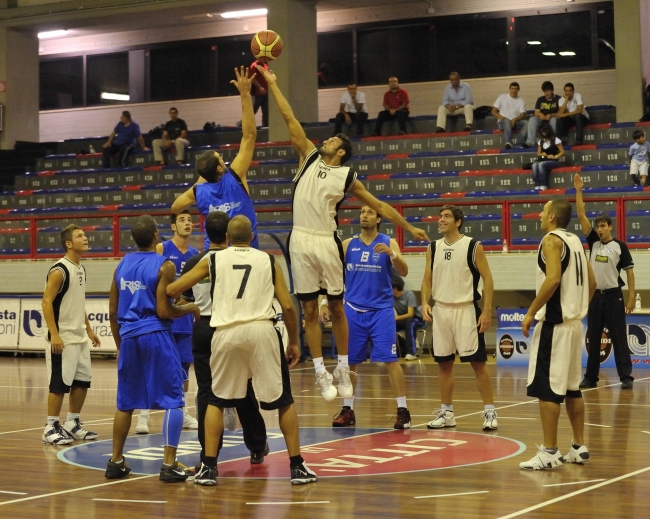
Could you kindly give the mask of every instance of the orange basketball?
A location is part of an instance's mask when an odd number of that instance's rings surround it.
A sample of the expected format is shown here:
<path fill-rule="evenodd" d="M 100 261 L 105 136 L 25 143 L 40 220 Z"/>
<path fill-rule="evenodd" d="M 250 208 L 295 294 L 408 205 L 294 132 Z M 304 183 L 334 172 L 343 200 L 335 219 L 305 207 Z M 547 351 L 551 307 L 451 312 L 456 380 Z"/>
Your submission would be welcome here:
<path fill-rule="evenodd" d="M 283 46 L 282 40 L 276 32 L 269 30 L 257 32 L 251 42 L 251 50 L 256 59 L 261 62 L 266 62 L 271 61 L 280 56 Z"/>

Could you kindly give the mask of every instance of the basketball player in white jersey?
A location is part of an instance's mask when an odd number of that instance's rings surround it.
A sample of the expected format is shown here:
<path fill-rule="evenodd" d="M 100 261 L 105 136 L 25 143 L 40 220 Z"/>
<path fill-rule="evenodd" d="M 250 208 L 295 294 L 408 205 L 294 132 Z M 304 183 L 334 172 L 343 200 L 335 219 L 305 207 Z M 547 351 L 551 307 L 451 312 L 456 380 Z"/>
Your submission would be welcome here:
<path fill-rule="evenodd" d="M 543 431 L 544 441 L 533 458 L 520 464 L 520 469 L 533 470 L 551 469 L 566 463 L 582 464 L 590 460 L 589 452 L 584 443 L 584 403 L 580 389 L 583 327 L 582 318 L 587 314 L 589 302 L 596 289 L 596 280 L 579 238 L 575 234 L 565 231 L 572 214 L 572 207 L 566 200 L 556 199 L 546 203 L 540 215 L 541 229 L 547 233 L 541 242 L 538 251 L 536 282 L 536 295 L 522 323 L 523 334 L 529 338 L 529 330 L 535 319 L 539 321 L 533 331 L 528 374 L 527 396 L 538 398 Z M 567 456 L 562 456 L 558 448 L 558 423 L 560 412 L 560 405 L 564 400 L 574 436 Z"/>
<path fill-rule="evenodd" d="M 484 404 L 484 416 L 483 430 L 497 430 L 497 416 L 494 406 L 491 378 L 488 370 L 484 334 L 491 324 L 493 281 L 487 260 L 480 242 L 460 233 L 464 218 L 462 210 L 458 206 L 446 205 L 440 209 L 438 226 L 444 237 L 431 243 L 427 251 L 425 272 L 421 290 L 423 319 L 433 323 L 433 345 L 434 357 L 439 367 L 439 376 L 441 391 L 441 410 L 434 412 L 437 417 L 426 425 L 431 429 L 457 426 L 453 411 L 453 399 L 454 379 L 453 370 L 456 352 L 462 362 L 470 362 L 475 374 L 479 391 Z M 478 291 L 479 277 L 483 282 L 483 295 Z M 484 310 L 479 309 L 478 302 L 482 297 L 484 301 Z M 430 298 L 436 303 L 433 309 L 429 304 Z"/>
<path fill-rule="evenodd" d="M 42 437 L 43 443 L 61 445 L 70 443 L 76 439 L 94 440 L 98 437 L 97 433 L 84 430 L 80 415 L 91 381 L 90 343 L 95 347 L 100 347 L 100 340 L 94 332 L 88 320 L 85 309 L 85 296 L 86 274 L 85 269 L 81 264 L 81 257 L 88 249 L 88 239 L 80 227 L 70 224 L 60 232 L 61 244 L 66 252 L 65 256 L 50 268 L 42 302 L 43 315 L 48 329 L 48 344 L 45 348 L 49 385 L 47 424 Z M 59 417 L 65 393 L 69 393 L 69 409 L 66 421 L 60 426 Z"/>
<path fill-rule="evenodd" d="M 234 407 L 236 400 L 246 397 L 248 380 L 251 378 L 262 409 L 278 411 L 280 428 L 284 436 L 290 460 L 291 483 L 295 485 L 317 482 L 317 476 L 306 465 L 300 454 L 299 427 L 290 385 L 289 370 L 299 362 L 297 314 L 280 268 L 272 256 L 249 246 L 253 238 L 252 224 L 246 216 L 238 215 L 229 222 L 227 232 L 230 247 L 217 254 L 210 255 L 202 260 L 189 272 L 167 287 L 167 295 L 179 298 L 182 292 L 202 281 L 209 274 L 212 286 L 212 315 L 210 325 L 216 329 L 213 336 L 210 363 L 212 374 L 212 392 L 205 418 L 205 454 L 194 480 L 197 485 L 216 486 L 218 442 L 223 429 L 223 408 Z M 290 342 L 285 353 L 280 335 L 273 325 L 277 313 L 273 308 L 274 294 L 281 306 Z"/>
<path fill-rule="evenodd" d="M 263 75 L 289 130 L 291 141 L 299 156 L 299 170 L 294 178 L 293 209 L 293 226 L 288 245 L 292 271 L 297 297 L 302 302 L 305 318 L 305 334 L 313 359 L 317 380 L 324 398 L 329 401 L 335 398 L 337 391 L 332 385 L 332 376 L 326 370 L 323 362 L 319 319 L 318 294 L 327 295 L 332 321 L 332 329 L 339 354 L 337 366 L 333 372 L 339 382 L 339 395 L 344 398 L 350 398 L 353 393 L 348 362 L 348 328 L 342 299 L 344 290 L 342 246 L 337 233 L 337 211 L 347 192 L 395 224 L 409 231 L 417 241 L 429 240 L 426 233 L 408 223 L 394 208 L 372 196 L 357 179 L 356 172 L 343 164 L 351 157 L 352 147 L 348 137 L 341 133 L 325 141 L 319 150 L 308 138 L 276 83 L 276 75 L 258 66 L 257 71 Z"/>

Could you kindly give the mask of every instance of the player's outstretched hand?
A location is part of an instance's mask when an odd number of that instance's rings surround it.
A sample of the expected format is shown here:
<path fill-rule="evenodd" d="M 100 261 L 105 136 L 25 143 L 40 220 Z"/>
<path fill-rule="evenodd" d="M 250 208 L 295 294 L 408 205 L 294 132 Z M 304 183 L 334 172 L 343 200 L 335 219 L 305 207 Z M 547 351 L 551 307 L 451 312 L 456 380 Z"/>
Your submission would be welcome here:
<path fill-rule="evenodd" d="M 522 330 L 523 334 L 527 339 L 529 336 L 529 331 L 532 324 L 534 320 L 534 316 L 528 313 L 527 313 L 523 321 L 522 322 Z"/>
<path fill-rule="evenodd" d="M 491 324 L 491 316 L 489 310 L 487 311 L 483 311 L 479 317 L 477 324 L 478 330 L 479 333 L 483 333 L 488 330 Z"/>
<path fill-rule="evenodd" d="M 430 242 L 431 241 L 426 232 L 422 229 L 416 228 L 411 229 L 411 233 L 413 237 L 416 241 L 426 241 Z"/>
<path fill-rule="evenodd" d="M 577 172 L 574 176 L 574 181 L 573 181 L 575 189 L 578 190 L 582 190 L 584 186 L 584 183 L 582 179 L 578 173 Z"/>
<path fill-rule="evenodd" d="M 101 346 L 101 342 L 99 338 L 94 331 L 90 330 L 92 331 L 88 332 L 88 336 L 91 341 L 93 347 L 99 347 Z"/>
<path fill-rule="evenodd" d="M 256 67 L 256 70 L 264 77 L 266 81 L 269 86 L 275 83 L 277 78 L 276 77 L 272 70 L 267 70 L 263 67 Z"/>
<path fill-rule="evenodd" d="M 248 67 L 242 67 L 244 66 L 234 69 L 236 78 L 235 80 L 231 80 L 230 83 L 234 85 L 239 91 L 241 95 L 245 95 L 250 94 L 252 82 L 256 75 L 255 73 L 249 78 L 249 71 Z"/>
<path fill-rule="evenodd" d="M 390 247 L 383 243 L 379 243 L 374 247 L 373 251 L 380 254 L 383 253 L 390 256 L 394 253 Z"/>
<path fill-rule="evenodd" d="M 293 343 L 293 344 L 290 343 L 287 347 L 285 354 L 289 369 L 291 369 L 297 365 L 300 359 L 300 352 L 297 344 Z"/>
<path fill-rule="evenodd" d="M 427 322 L 432 322 L 431 310 L 431 306 L 429 304 L 423 303 L 421 309 L 423 319 Z"/>

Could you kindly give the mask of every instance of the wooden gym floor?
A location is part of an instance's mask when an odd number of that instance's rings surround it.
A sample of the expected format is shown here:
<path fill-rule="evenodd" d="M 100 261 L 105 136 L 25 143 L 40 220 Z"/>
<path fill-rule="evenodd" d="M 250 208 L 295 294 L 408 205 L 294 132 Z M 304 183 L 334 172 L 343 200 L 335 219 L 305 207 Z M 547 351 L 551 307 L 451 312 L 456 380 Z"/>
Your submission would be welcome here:
<path fill-rule="evenodd" d="M 408 402 L 414 428 L 410 431 L 393 431 L 395 404 L 383 365 L 362 365 L 356 403 L 357 431 L 331 430 L 331 418 L 339 409 L 340 401 L 324 402 L 315 388 L 311 363 L 301 364 L 292 373 L 293 391 L 306 445 L 304 457 L 322 478 L 315 484 L 291 487 L 288 477 L 288 460 L 278 433 L 276 413 L 264 412 L 273 452 L 253 471 L 245 455 L 220 463 L 217 487 L 200 487 L 190 482 L 163 485 L 154 473 L 161 461 L 144 461 L 155 469 L 116 481 L 106 480 L 98 468 L 108 460 L 116 386 L 115 360 L 93 358 L 93 382 L 82 415 L 87 427 L 101 435 L 96 442 L 74 442 L 73 450 L 40 443 L 46 412 L 47 387 L 44 358 L 0 357 L 0 517 L 59 518 L 84 519 L 122 517 L 293 517 L 343 518 L 348 517 L 532 518 L 647 517 L 650 486 L 650 371 L 637 370 L 634 391 L 622 391 L 614 370 L 604 370 L 599 388 L 583 392 L 586 403 L 586 440 L 593 459 L 587 466 L 567 465 L 551 471 L 521 472 L 517 463 L 531 458 L 542 439 L 536 401 L 525 396 L 526 368 L 491 369 L 499 420 L 498 432 L 482 433 L 481 403 L 470 366 L 456 365 L 455 410 L 458 424 L 455 430 L 427 431 L 425 425 L 440 402 L 436 367 L 430 359 L 404 364 Z M 159 447 L 162 413 L 152 414 L 150 436 L 133 439 L 148 447 L 143 460 Z M 186 432 L 182 440 L 188 449 L 180 460 L 189 465 L 197 461 L 195 433 Z M 572 435 L 564 409 L 560 422 L 560 450 L 565 453 Z M 61 460 L 73 452 L 80 452 L 72 465 Z M 238 438 L 230 435 L 234 453 Z M 65 419 L 67 400 L 60 415 Z"/>

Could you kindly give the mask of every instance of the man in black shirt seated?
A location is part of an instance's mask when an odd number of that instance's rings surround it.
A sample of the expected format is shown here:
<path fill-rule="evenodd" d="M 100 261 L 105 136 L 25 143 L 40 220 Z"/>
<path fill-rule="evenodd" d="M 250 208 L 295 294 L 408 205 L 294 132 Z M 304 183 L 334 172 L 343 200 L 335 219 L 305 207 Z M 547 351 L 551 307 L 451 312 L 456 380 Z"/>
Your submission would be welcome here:
<path fill-rule="evenodd" d="M 187 125 L 184 120 L 178 117 L 178 110 L 173 106 L 169 111 L 170 120 L 165 124 L 162 139 L 157 139 L 153 140 L 152 145 L 155 159 L 160 165 L 165 165 L 163 154 L 163 150 L 168 150 L 175 146 L 177 164 L 183 164 L 185 149 L 189 144 L 187 137 Z"/>

